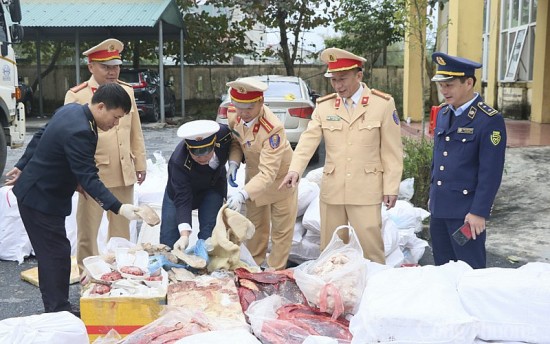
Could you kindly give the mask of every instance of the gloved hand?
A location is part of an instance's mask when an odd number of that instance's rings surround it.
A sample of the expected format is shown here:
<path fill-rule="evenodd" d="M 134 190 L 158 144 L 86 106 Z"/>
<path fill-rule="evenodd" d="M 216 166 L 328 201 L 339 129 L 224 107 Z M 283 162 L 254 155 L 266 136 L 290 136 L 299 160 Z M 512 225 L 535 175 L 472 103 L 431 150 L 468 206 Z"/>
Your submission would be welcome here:
<path fill-rule="evenodd" d="M 140 219 L 136 212 L 140 209 L 136 206 L 132 204 L 122 204 L 122 205 L 119 210 L 119 215 L 123 216 L 130 221 Z"/>
<path fill-rule="evenodd" d="M 236 180 L 236 176 L 237 170 L 239 167 L 238 163 L 234 162 L 235 161 L 230 161 L 227 173 L 227 179 L 230 186 L 234 187 L 238 187 L 238 183 L 237 185 L 235 181 Z"/>
<path fill-rule="evenodd" d="M 183 252 L 185 251 L 189 244 L 189 237 L 187 236 L 181 236 L 175 243 L 173 249 L 177 249 Z"/>
<path fill-rule="evenodd" d="M 240 212 L 242 205 L 245 201 L 246 200 L 244 194 L 240 191 L 236 193 L 235 193 L 230 197 L 227 200 L 227 207 L 235 211 Z"/>

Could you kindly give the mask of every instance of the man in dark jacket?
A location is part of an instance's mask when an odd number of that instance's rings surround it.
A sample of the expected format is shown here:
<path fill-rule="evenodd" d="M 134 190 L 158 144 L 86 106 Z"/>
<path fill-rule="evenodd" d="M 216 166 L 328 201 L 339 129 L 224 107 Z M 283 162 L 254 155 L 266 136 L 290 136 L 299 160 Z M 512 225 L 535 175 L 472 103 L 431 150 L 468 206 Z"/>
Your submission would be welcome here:
<path fill-rule="evenodd" d="M 120 119 L 130 111 L 131 101 L 125 90 L 118 84 L 107 84 L 98 88 L 89 105 L 69 104 L 58 109 L 47 125 L 35 134 L 22 157 L 7 175 L 8 179 L 5 185 L 15 185 L 13 191 L 16 196 L 21 217 L 38 261 L 39 286 L 41 291 L 45 312 L 71 311 L 71 306 L 68 299 L 71 264 L 70 256 L 71 248 L 65 229 L 65 217 L 71 213 L 71 198 L 75 191 L 85 193 L 97 201 L 99 205 L 105 209 L 124 216 L 130 220 L 135 220 L 137 207 L 130 204 L 122 204 L 100 181 L 94 158 L 97 142 L 97 128 L 108 130 L 117 125 Z"/>
<path fill-rule="evenodd" d="M 185 250 L 189 243 L 189 239 L 192 229 L 192 209 L 198 209 L 199 227 L 198 239 L 208 239 L 211 235 L 216 222 L 217 215 L 227 195 L 226 165 L 231 141 L 231 134 L 228 127 L 209 120 L 196 120 L 184 124 L 177 130 L 177 135 L 184 139 L 176 147 L 168 163 L 168 180 L 162 206 L 162 219 L 160 237 L 160 242 L 176 249 Z"/>

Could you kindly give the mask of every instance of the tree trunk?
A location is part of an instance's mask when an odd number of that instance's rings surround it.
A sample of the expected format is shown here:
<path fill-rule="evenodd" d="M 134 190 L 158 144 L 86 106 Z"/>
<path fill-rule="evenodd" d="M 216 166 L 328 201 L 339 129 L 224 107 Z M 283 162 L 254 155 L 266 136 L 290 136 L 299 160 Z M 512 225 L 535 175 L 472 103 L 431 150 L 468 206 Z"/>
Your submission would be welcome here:
<path fill-rule="evenodd" d="M 286 25 L 285 21 L 286 17 L 286 12 L 279 10 L 277 16 L 279 29 L 280 33 L 280 37 L 281 59 L 283 60 L 288 77 L 289 76 L 295 76 L 293 61 L 292 61 L 288 47 L 288 38 L 286 30 Z"/>
<path fill-rule="evenodd" d="M 55 67 L 57 61 L 62 51 L 62 46 L 61 42 L 57 42 L 54 54 L 53 54 L 49 64 L 47 68 L 43 71 L 42 71 L 40 75 L 41 79 L 44 79 Z M 31 87 L 32 87 L 33 92 L 36 92 L 36 89 L 38 85 L 39 80 L 38 75 L 33 82 Z"/>

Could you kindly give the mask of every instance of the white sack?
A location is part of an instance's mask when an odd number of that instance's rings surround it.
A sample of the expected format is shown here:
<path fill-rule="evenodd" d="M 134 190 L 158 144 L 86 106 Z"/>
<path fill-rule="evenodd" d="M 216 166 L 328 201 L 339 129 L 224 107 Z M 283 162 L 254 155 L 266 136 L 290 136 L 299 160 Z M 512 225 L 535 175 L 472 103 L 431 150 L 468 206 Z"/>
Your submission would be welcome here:
<path fill-rule="evenodd" d="M 309 180 L 309 181 L 313 182 L 319 186 L 320 187 L 321 186 L 321 182 L 323 175 L 323 171 L 324 167 L 319 167 L 319 168 L 309 171 L 304 178 Z"/>
<path fill-rule="evenodd" d="M 396 224 L 389 217 L 386 213 L 382 212 L 382 239 L 383 237 L 385 255 L 386 257 L 390 255 L 395 250 L 399 249 L 399 230 Z M 383 205 L 382 208 L 386 208 Z"/>
<path fill-rule="evenodd" d="M 398 199 L 401 200 L 410 201 L 412 198 L 414 194 L 414 178 L 408 178 L 403 180 L 402 180 L 399 187 Z"/>
<path fill-rule="evenodd" d="M 289 261 L 299 264 L 311 260 L 317 259 L 320 254 L 320 249 L 319 245 L 311 242 L 305 237 L 300 243 L 293 242 L 291 248 L 289 256 Z"/>
<path fill-rule="evenodd" d="M 261 342 L 252 334 L 248 331 L 244 329 L 232 329 L 226 330 L 211 331 L 200 333 L 193 335 L 185 337 L 175 342 L 174 344 L 224 344 L 228 343 L 251 344 L 261 344 Z"/>
<path fill-rule="evenodd" d="M 161 151 L 155 151 L 154 154 L 155 161 L 148 159 L 147 162 L 147 174 L 144 182 L 140 185 L 136 183 L 134 187 L 134 191 L 138 196 L 138 205 L 145 204 L 162 204 L 164 193 L 168 178 L 167 165 L 167 161 L 163 156 Z"/>
<path fill-rule="evenodd" d="M 480 323 L 478 338 L 485 340 L 514 341 L 521 341 L 533 343 L 550 343 L 550 264 L 544 263 L 530 263 L 517 269 L 493 268 L 474 270 L 463 275 L 458 286 L 458 293 L 466 311 L 479 319 Z"/>
<path fill-rule="evenodd" d="M 298 194 L 297 209 L 298 207 L 297 215 L 298 217 L 304 215 L 305 212 L 310 204 L 315 198 L 319 196 L 320 190 L 319 186 L 315 183 L 306 179 L 301 179 L 298 185 Z"/>
<path fill-rule="evenodd" d="M 473 269 L 463 262 L 453 262 L 440 266 L 431 266 L 389 269 L 378 273 L 368 279 L 367 285 L 364 291 L 359 310 L 350 322 L 350 330 L 353 335 L 353 343 L 451 343 L 461 344 L 472 343 L 477 334 L 476 320 L 464 310 L 456 289 L 460 277 L 465 273 Z"/>
<path fill-rule="evenodd" d="M 16 198 L 12 191 L 12 186 L 5 186 L 0 188 L 0 260 L 17 261 L 20 265 L 24 260 L 24 258 L 29 256 L 32 252 L 32 246 L 20 216 Z"/>
<path fill-rule="evenodd" d="M 321 229 L 320 220 L 320 211 L 319 196 L 317 196 L 310 204 L 305 212 L 303 216 L 302 223 L 307 231 L 314 231 L 320 234 L 320 227 Z"/>
<path fill-rule="evenodd" d="M 89 340 L 85 325 L 81 319 L 68 312 L 60 312 L 46 313 L 22 317 L 10 318 L 0 321 L 0 343 L 21 344 L 48 344 L 52 343 L 61 344 L 88 344 Z"/>
<path fill-rule="evenodd" d="M 405 258 L 403 252 L 399 249 L 397 249 L 385 256 L 385 264 L 390 267 L 401 267 L 401 266 L 404 262 Z"/>
<path fill-rule="evenodd" d="M 410 202 L 401 200 L 397 200 L 395 207 L 387 210 L 382 206 L 382 211 L 383 217 L 385 212 L 387 212 L 387 214 L 395 223 L 399 229 L 414 228 L 415 233 L 421 232 L 422 228 L 422 221 L 428 217 L 430 213 L 422 208 L 414 207 Z"/>
<path fill-rule="evenodd" d="M 306 232 L 306 230 L 302 223 L 302 219 L 300 218 L 301 217 L 297 218 L 294 228 L 293 237 L 292 241 L 294 242 L 292 243 L 298 243 L 302 241 L 303 237 Z"/>

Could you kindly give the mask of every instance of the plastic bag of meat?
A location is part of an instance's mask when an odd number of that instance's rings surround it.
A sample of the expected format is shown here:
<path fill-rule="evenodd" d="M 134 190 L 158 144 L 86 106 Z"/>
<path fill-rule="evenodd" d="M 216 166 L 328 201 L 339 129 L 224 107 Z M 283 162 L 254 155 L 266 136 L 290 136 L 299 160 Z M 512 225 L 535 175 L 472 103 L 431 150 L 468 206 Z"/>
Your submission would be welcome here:
<path fill-rule="evenodd" d="M 338 344 L 351 343 L 352 335 L 349 330 L 349 324 L 347 320 L 343 318 L 333 320 L 328 314 L 321 312 L 317 309 L 301 304 L 294 304 L 278 295 L 272 295 L 261 300 L 253 302 L 246 312 L 251 322 L 251 327 L 255 335 L 262 343 L 279 344 L 294 344 L 303 343 L 309 336 L 322 336 L 336 339 Z"/>
<path fill-rule="evenodd" d="M 307 304 L 307 300 L 298 287 L 293 277 L 291 270 L 287 270 L 268 272 L 267 271 L 254 273 L 242 268 L 235 269 L 236 283 L 240 301 L 243 312 L 245 312 L 250 304 L 255 301 L 260 300 L 270 295 L 279 295 L 294 303 L 303 304 Z"/>
<path fill-rule="evenodd" d="M 167 306 L 158 319 L 149 324 L 144 326 L 133 332 L 123 339 L 120 344 L 144 344 L 167 343 L 172 343 L 182 338 L 196 334 L 214 330 L 241 329 L 247 330 L 249 326 L 245 326 L 240 322 L 235 321 L 228 319 L 211 317 L 200 311 L 192 311 L 178 307 L 173 307 Z"/>
<path fill-rule="evenodd" d="M 331 313 L 334 320 L 342 314 L 347 313 L 355 314 L 359 306 L 362 294 L 366 286 L 367 272 L 367 260 L 363 258 L 363 251 L 354 230 L 351 226 L 341 226 L 336 229 L 330 242 L 321 254 L 318 259 L 304 263 L 295 268 L 294 275 L 296 282 L 310 304 L 319 307 L 321 311 Z M 339 233 L 347 229 L 349 234 L 349 240 L 347 244 L 340 238 Z"/>

